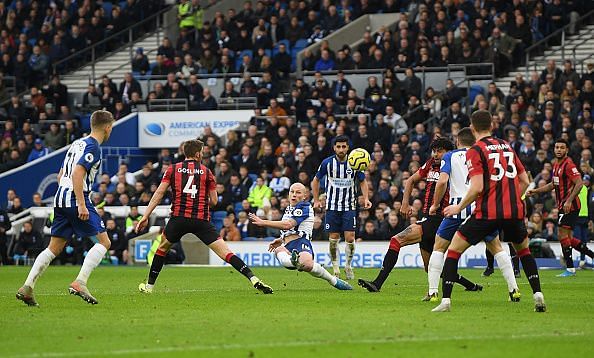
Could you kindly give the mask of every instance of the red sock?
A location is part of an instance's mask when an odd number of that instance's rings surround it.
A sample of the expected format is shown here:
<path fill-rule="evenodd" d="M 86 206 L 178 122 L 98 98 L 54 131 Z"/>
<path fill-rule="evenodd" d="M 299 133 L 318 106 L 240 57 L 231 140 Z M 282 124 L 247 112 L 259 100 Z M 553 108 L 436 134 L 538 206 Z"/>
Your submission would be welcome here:
<path fill-rule="evenodd" d="M 401 246 L 400 242 L 398 241 L 397 237 L 392 237 L 390 241 L 389 250 L 392 250 L 398 253 L 399 253 Z"/>

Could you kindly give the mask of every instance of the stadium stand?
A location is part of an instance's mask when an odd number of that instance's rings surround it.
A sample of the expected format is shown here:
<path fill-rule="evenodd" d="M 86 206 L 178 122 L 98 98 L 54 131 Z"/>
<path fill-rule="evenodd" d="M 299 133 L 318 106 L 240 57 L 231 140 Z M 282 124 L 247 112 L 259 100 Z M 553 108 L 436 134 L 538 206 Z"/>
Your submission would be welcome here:
<path fill-rule="evenodd" d="M 469 124 L 469 114 L 476 109 L 487 109 L 493 114 L 496 136 L 510 141 L 539 187 L 551 179 L 552 141 L 560 136 L 570 140 L 572 158 L 579 166 L 586 184 L 594 174 L 592 102 L 594 98 L 594 57 L 586 49 L 593 48 L 592 5 L 589 1 L 378 1 L 268 1 L 248 2 L 213 17 L 175 23 L 180 35 L 160 38 L 160 46 L 149 54 L 135 40 L 155 34 L 148 24 L 132 38 L 101 50 L 106 57 L 127 42 L 126 52 L 134 45 L 133 58 L 123 79 L 97 73 L 84 93 L 72 93 L 59 77 L 83 66 L 90 58 L 82 56 L 66 63 L 59 60 L 124 29 L 120 16 L 141 20 L 150 13 L 138 0 L 118 3 L 64 2 L 12 1 L 0 2 L 0 49 L 4 79 L 0 94 L 9 99 L 0 111 L 0 174 L 66 145 L 85 134 L 85 121 L 93 109 L 106 108 L 119 120 L 134 111 L 172 110 L 172 99 L 181 110 L 256 108 L 250 126 L 244 131 L 229 131 L 224 138 L 207 131 L 203 138 L 210 154 L 205 161 L 217 178 L 222 206 L 215 210 L 212 220 L 221 231 L 228 216 L 235 222 L 242 240 L 260 240 L 273 236 L 248 223 L 247 212 L 269 217 L 288 206 L 282 190 L 272 190 L 273 173 L 308 186 L 322 159 L 331 154 L 331 137 L 346 133 L 354 146 L 367 149 L 373 157 L 368 172 L 374 210 L 359 212 L 359 240 L 386 240 L 409 224 L 396 215 L 401 204 L 403 183 L 429 156 L 429 143 L 437 136 L 455 137 L 458 130 Z M 130 203 L 146 205 L 166 167 L 184 158 L 176 149 L 163 149 L 142 168 L 121 168 L 120 176 L 98 178 L 93 201 L 124 231 Z M 324 36 L 346 27 L 363 14 L 400 13 L 396 27 L 363 33 L 357 47 L 331 48 Z M 530 237 L 556 241 L 557 212 L 552 195 L 528 200 Z M 17 194 L 4 187 L 1 203 L 13 222 L 25 217 Z M 7 231 L 6 250 L 9 258 L 19 254 L 15 230 Z M 265 201 L 251 198 L 257 177 L 264 178 Z M 46 211 L 35 215 L 32 230 L 44 233 Z M 413 190 L 413 206 L 417 211 L 422 207 L 423 183 Z M 295 74 L 297 53 L 305 51 L 301 74 Z M 216 92 L 210 82 L 213 77 L 225 85 Z M 324 239 L 323 228 L 317 223 L 314 238 Z M 320 51 L 308 52 L 307 47 L 319 41 Z M 160 2 L 155 2 L 154 12 L 167 10 Z M 33 198 L 36 207 L 46 206 L 39 198 Z M 162 226 L 162 215 L 155 224 Z"/>

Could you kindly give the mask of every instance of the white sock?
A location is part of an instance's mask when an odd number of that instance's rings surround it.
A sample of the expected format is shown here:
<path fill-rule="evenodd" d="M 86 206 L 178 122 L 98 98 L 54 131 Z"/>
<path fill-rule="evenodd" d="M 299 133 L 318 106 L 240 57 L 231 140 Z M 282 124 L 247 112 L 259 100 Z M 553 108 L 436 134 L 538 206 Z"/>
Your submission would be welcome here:
<path fill-rule="evenodd" d="M 329 248 L 329 252 L 331 257 L 332 265 L 335 271 L 339 269 L 339 264 L 338 260 L 340 256 L 340 251 L 338 243 L 339 243 L 339 239 L 330 239 Z"/>
<path fill-rule="evenodd" d="M 567 271 L 574 273 L 576 272 L 575 268 L 567 268 Z"/>
<path fill-rule="evenodd" d="M 497 254 L 493 256 L 496 261 L 498 266 L 501 271 L 504 278 L 507 283 L 508 287 L 508 291 L 511 292 L 515 289 L 518 289 L 517 283 L 515 277 L 513 270 L 513 266 L 511 261 L 511 257 L 504 251 L 502 251 Z"/>
<path fill-rule="evenodd" d="M 76 279 L 86 285 L 89 277 L 92 271 L 99 265 L 107 251 L 107 249 L 101 244 L 97 243 L 89 250 L 81 268 L 79 274 Z"/>
<path fill-rule="evenodd" d="M 24 285 L 34 288 L 35 284 L 37 280 L 44 272 L 50 264 L 55 257 L 56 256 L 47 248 L 41 252 L 36 258 L 27 278 Z"/>
<path fill-rule="evenodd" d="M 355 243 L 353 242 L 347 242 L 345 251 L 346 253 L 346 267 L 351 267 L 351 264 L 355 250 Z"/>
<path fill-rule="evenodd" d="M 439 282 L 444 263 L 444 253 L 437 251 L 433 251 L 430 257 L 428 265 L 428 279 L 429 289 L 428 293 L 431 295 L 439 292 Z"/>
<path fill-rule="evenodd" d="M 323 279 L 330 283 L 333 286 L 335 286 L 337 282 L 337 278 L 331 274 L 326 270 L 318 263 L 314 263 L 313 266 L 312 270 L 309 272 L 312 276 Z"/>
<path fill-rule="evenodd" d="M 287 268 L 294 268 L 294 266 L 291 262 L 291 255 L 284 251 L 278 251 L 276 254 L 276 256 L 281 265 Z"/>

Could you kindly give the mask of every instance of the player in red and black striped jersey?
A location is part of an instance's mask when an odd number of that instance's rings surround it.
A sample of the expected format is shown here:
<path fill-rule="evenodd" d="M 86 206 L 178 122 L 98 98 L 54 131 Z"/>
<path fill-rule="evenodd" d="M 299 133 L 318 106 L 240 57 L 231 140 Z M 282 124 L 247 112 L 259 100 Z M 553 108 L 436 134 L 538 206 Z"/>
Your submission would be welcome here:
<path fill-rule="evenodd" d="M 436 312 L 450 311 L 452 289 L 457 275 L 458 261 L 462 253 L 469 247 L 485 239 L 488 235 L 496 230 L 504 233 L 505 240 L 513 243 L 533 291 L 536 312 L 544 312 L 546 308 L 543 295 L 541 291 L 537 265 L 528 247 L 527 231 L 524 222 L 524 205 L 521 198 L 529 183 L 528 176 L 521 162 L 509 143 L 491 136 L 492 126 L 491 114 L 487 111 L 480 110 L 473 113 L 471 119 L 471 129 L 477 141 L 467 152 L 467 163 L 470 179 L 470 187 L 466 195 L 458 205 L 451 205 L 444 209 L 444 215 L 449 216 L 456 215 L 474 201 L 476 201 L 475 211 L 458 229 L 449 248 L 443 271 L 443 298 L 441 304 L 432 310 Z"/>
<path fill-rule="evenodd" d="M 371 292 L 378 292 L 396 264 L 401 247 L 419 243 L 424 264 L 427 272 L 428 263 L 434 244 L 436 232 L 443 218 L 442 211 L 449 201 L 449 195 L 445 196 L 436 215 L 430 215 L 429 210 L 433 202 L 436 183 L 440 175 L 440 166 L 443 155 L 455 148 L 452 142 L 444 138 L 438 138 L 431 143 L 432 157 L 421 168 L 406 181 L 401 210 L 401 215 L 407 218 L 413 214 L 410 204 L 410 195 L 415 184 L 424 179 L 426 183 L 425 201 L 422 210 L 423 218 L 416 223 L 409 226 L 395 236 L 391 238 L 389 248 L 384 258 L 381 269 L 374 281 L 367 281 L 363 279 L 358 279 L 358 284 Z M 468 290 L 476 291 L 482 288 L 459 275 L 455 280 Z"/>
<path fill-rule="evenodd" d="M 157 278 L 165 262 L 165 257 L 172 244 L 179 242 L 186 233 L 194 234 L 219 256 L 247 278 L 254 287 L 265 294 L 272 294 L 273 290 L 254 275 L 251 270 L 240 258 L 230 251 L 225 241 L 220 238 L 216 230 L 210 221 L 210 205 L 216 205 L 218 198 L 214 176 L 208 168 L 201 164 L 202 156 L 203 142 L 199 140 L 190 140 L 183 143 L 183 149 L 186 160 L 169 167 L 165 173 L 159 186 L 150 201 L 146 211 L 136 227 L 136 233 L 144 230 L 153 211 L 171 186 L 172 194 L 171 216 L 162 234 L 162 240 L 156 252 L 151 265 L 147 282 L 139 284 L 139 291 L 146 293 L 151 293 Z"/>
<path fill-rule="evenodd" d="M 579 216 L 580 204 L 578 196 L 583 185 L 580 173 L 576 167 L 572 159 L 568 156 L 569 150 L 569 146 L 567 141 L 563 139 L 558 139 L 555 144 L 554 150 L 556 159 L 553 169 L 553 181 L 539 188 L 533 189 L 526 192 L 526 197 L 545 192 L 549 192 L 554 189 L 556 196 L 557 206 L 559 210 L 559 240 L 562 247 L 562 251 L 566 264 L 567 269 L 557 277 L 566 277 L 575 275 L 575 270 L 572 255 L 572 248 L 593 258 L 594 254 L 582 241 L 573 237 L 573 229 Z"/>

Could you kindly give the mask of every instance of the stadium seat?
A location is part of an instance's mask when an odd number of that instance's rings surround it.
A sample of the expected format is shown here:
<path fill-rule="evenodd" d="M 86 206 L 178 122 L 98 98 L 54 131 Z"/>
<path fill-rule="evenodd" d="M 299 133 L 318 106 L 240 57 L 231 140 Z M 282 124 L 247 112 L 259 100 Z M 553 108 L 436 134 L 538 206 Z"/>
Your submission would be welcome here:
<path fill-rule="evenodd" d="M 218 232 L 219 231 L 222 229 L 223 225 L 223 219 L 227 216 L 227 212 L 225 211 L 214 211 L 212 217 L 212 222 Z"/>
<path fill-rule="evenodd" d="M 111 17 L 111 13 L 113 6 L 114 5 L 110 2 L 103 2 L 102 5 L 103 8 L 107 17 Z"/>
<path fill-rule="evenodd" d="M 241 240 L 243 241 L 258 241 L 258 238 L 254 237 L 246 237 Z"/>
<path fill-rule="evenodd" d="M 236 217 L 238 216 L 239 212 L 241 212 L 243 210 L 242 203 L 240 202 L 234 204 L 234 212 Z"/>
<path fill-rule="evenodd" d="M 277 238 L 275 237 L 266 237 L 261 240 L 263 241 L 273 241 Z"/>
<path fill-rule="evenodd" d="M 469 89 L 469 97 L 470 103 L 474 103 L 474 101 L 477 95 L 481 94 L 485 94 L 484 93 L 482 86 L 478 85 L 471 85 Z"/>

